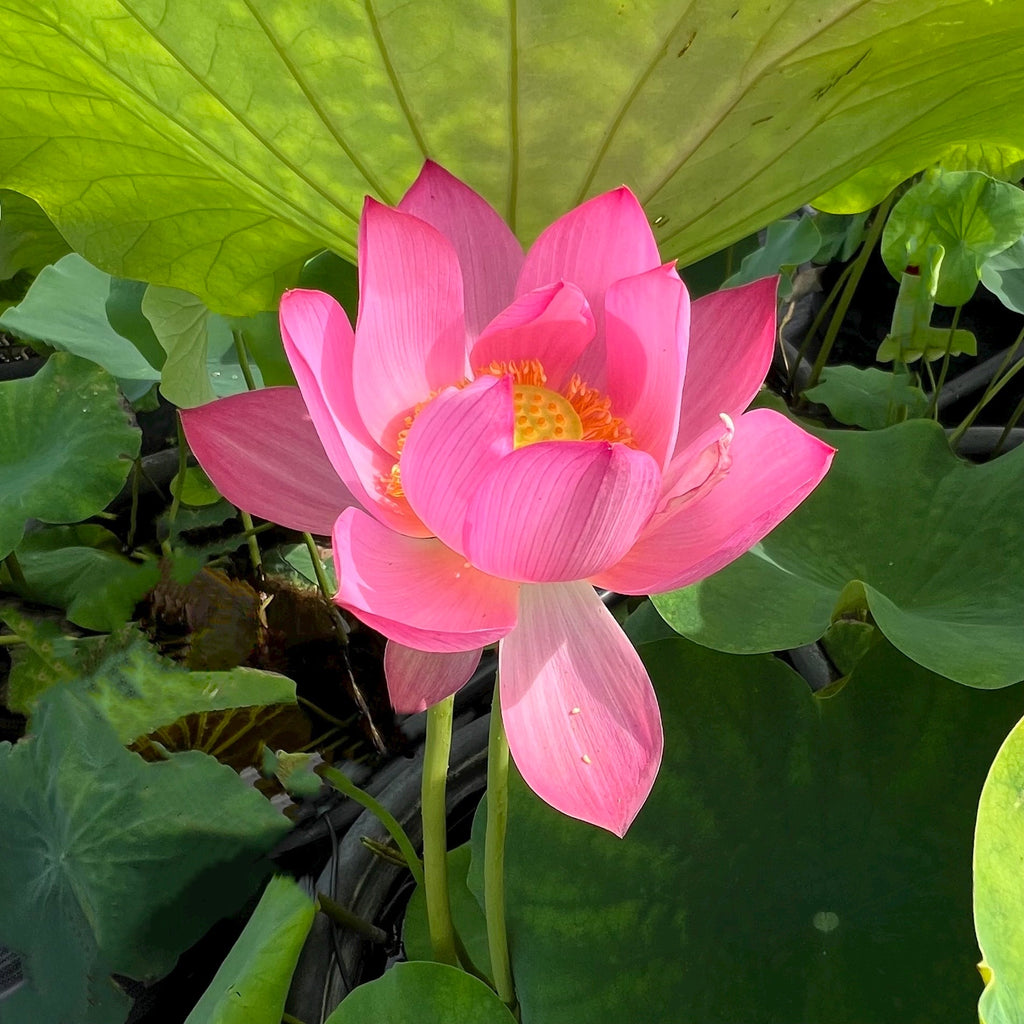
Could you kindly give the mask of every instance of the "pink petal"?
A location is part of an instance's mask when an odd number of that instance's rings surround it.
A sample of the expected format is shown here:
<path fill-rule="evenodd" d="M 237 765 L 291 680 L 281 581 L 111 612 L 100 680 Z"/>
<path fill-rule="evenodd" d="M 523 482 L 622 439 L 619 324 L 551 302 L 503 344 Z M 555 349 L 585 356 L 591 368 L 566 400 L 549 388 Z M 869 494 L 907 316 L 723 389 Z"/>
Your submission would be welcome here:
<path fill-rule="evenodd" d="M 825 476 L 835 450 L 772 410 L 753 410 L 739 418 L 728 454 L 732 462 L 726 475 L 695 500 L 682 503 L 653 518 L 632 550 L 619 564 L 595 576 L 594 584 L 624 593 L 639 594 L 672 590 L 709 576 L 751 548 L 797 507 Z"/>
<path fill-rule="evenodd" d="M 429 398 L 433 392 L 464 379 L 467 370 L 462 274 L 454 247 L 441 233 L 420 219 L 389 208 L 367 198 L 360 224 L 359 251 L 360 300 L 353 363 L 355 400 L 368 433 L 386 450 L 397 454 L 397 437 L 413 407 Z"/>
<path fill-rule="evenodd" d="M 397 712 L 410 714 L 422 711 L 456 692 L 470 679 L 479 664 L 482 651 L 478 649 L 449 654 L 420 651 L 389 640 L 385 649 L 384 666 L 391 702 Z"/>
<path fill-rule="evenodd" d="M 690 304 L 687 291 L 673 265 L 666 265 L 643 274 L 615 282 L 606 292 L 607 390 L 614 413 L 626 421 L 638 446 L 651 454 L 660 467 L 668 463 L 675 441 L 686 362 Z"/>
<path fill-rule="evenodd" d="M 447 653 L 479 649 L 505 636 L 517 622 L 518 584 L 491 577 L 472 567 L 463 557 L 433 538 L 411 538 L 394 532 L 359 510 L 349 509 L 338 518 L 333 533 L 334 557 L 341 585 L 335 601 L 391 640 L 419 650 Z"/>
<path fill-rule="evenodd" d="M 770 367 L 775 340 L 776 296 L 777 278 L 767 278 L 739 287 L 710 294 L 695 301 L 691 307 L 689 348 L 675 452 L 679 454 L 706 430 L 716 427 L 719 415 L 724 412 L 735 419 L 741 415 L 760 388 Z"/>
<path fill-rule="evenodd" d="M 237 394 L 197 408 L 179 410 L 190 449 L 221 495 L 244 511 L 292 529 L 329 535 L 340 510 L 358 504 L 329 461 L 297 387 L 275 387 Z"/>
<path fill-rule="evenodd" d="M 365 429 L 356 407 L 352 383 L 353 333 L 344 309 L 328 294 L 309 290 L 293 290 L 284 294 L 280 306 L 280 324 L 285 350 L 317 432 L 337 473 L 363 506 L 386 525 L 412 536 L 426 536 L 430 534 L 404 501 L 384 494 L 380 481 L 389 479 L 395 457 L 377 444 Z"/>
<path fill-rule="evenodd" d="M 627 552 L 654 509 L 660 489 L 660 471 L 648 453 L 604 442 L 547 441 L 524 446 L 504 458 L 480 482 L 467 511 L 463 548 L 474 565 L 494 575 L 526 582 L 541 582 L 583 579 L 613 564 Z"/>
<path fill-rule="evenodd" d="M 577 370 L 586 382 L 602 391 L 606 389 L 604 334 L 604 293 L 612 282 L 657 268 L 661 262 L 653 235 L 641 206 L 628 187 L 622 187 L 591 199 L 558 219 L 543 232 L 528 252 L 516 288 L 517 296 L 560 280 L 571 282 L 582 289 L 594 314 L 597 334 L 578 362 Z"/>
<path fill-rule="evenodd" d="M 463 389 L 448 388 L 421 411 L 410 428 L 401 457 L 402 487 L 412 507 L 436 536 L 451 549 L 461 551 L 467 509 L 484 476 L 502 456 L 512 452 L 514 432 L 511 377 L 484 376 Z"/>
<path fill-rule="evenodd" d="M 569 378 L 572 367 L 594 335 L 594 319 L 584 295 L 575 285 L 558 282 L 523 294 L 488 325 L 471 351 L 470 360 L 474 372 L 480 372 L 491 363 L 536 359 L 540 361 L 547 376 L 547 387 L 560 391 Z"/>
<path fill-rule="evenodd" d="M 499 651 L 500 700 L 511 754 L 525 781 L 543 800 L 562 812 L 623 836 L 652 788 L 662 756 L 663 732 L 656 697 L 642 662 L 612 616 L 586 581 L 522 587 L 519 625 L 501 643 Z"/>
<path fill-rule="evenodd" d="M 455 249 L 462 271 L 465 300 L 465 325 L 470 339 L 475 339 L 491 319 L 512 301 L 517 277 L 523 261 L 522 248 L 511 230 L 489 204 L 473 190 L 429 159 L 397 208 L 401 211 L 416 216 L 434 227 L 451 242 Z"/>

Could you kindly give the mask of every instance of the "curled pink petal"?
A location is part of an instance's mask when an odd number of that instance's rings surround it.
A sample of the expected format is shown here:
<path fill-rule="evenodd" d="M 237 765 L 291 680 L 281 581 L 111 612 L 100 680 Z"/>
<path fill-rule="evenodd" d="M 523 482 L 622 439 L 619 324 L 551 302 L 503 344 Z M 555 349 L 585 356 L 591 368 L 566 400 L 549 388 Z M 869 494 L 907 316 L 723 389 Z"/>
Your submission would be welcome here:
<path fill-rule="evenodd" d="M 665 265 L 654 270 L 616 282 L 608 288 L 605 305 L 608 379 L 608 395 L 615 413 L 629 423 L 634 442 L 653 456 L 660 467 L 666 465 L 674 448 L 679 416 L 679 402 L 686 366 L 690 305 L 687 291 L 673 265 Z"/>
<path fill-rule="evenodd" d="M 278 387 L 242 393 L 197 408 L 179 410 L 189 447 L 219 492 L 232 503 L 247 512 L 295 530 L 328 535 L 341 509 L 359 504 L 328 460 L 298 388 Z"/>
<path fill-rule="evenodd" d="M 419 219 L 367 199 L 360 225 L 359 248 L 360 303 L 352 368 L 356 404 L 369 434 L 386 450 L 397 455 L 397 437 L 411 411 L 435 392 L 464 378 L 467 370 L 462 274 L 454 246 L 436 229 Z"/>
<path fill-rule="evenodd" d="M 588 583 L 577 582 L 539 586 L 522 586 L 519 625 L 499 645 L 500 702 L 511 754 L 525 781 L 542 799 L 566 814 L 623 836 L 649 793 L 657 773 L 663 750 L 663 732 L 656 697 L 645 669 L 637 653 Z"/>
<path fill-rule="evenodd" d="M 356 407 L 352 383 L 352 363 L 354 336 L 346 314 L 333 297 L 319 291 L 291 290 L 282 297 L 280 308 L 280 326 L 285 349 L 316 430 L 336 471 L 364 508 L 388 526 L 412 536 L 426 536 L 430 534 L 404 500 L 390 497 L 383 490 L 382 481 L 389 479 L 395 457 L 376 443 L 366 430 Z M 342 506 L 338 506 L 331 520 L 335 519 Z"/>
<path fill-rule="evenodd" d="M 399 204 L 398 209 L 415 216 L 433 226 L 452 243 L 457 254 L 463 277 L 465 304 L 465 326 L 470 339 L 475 339 L 489 322 L 512 301 L 516 282 L 523 260 L 522 249 L 514 234 L 492 207 L 477 193 L 434 162 L 428 160 L 415 181 Z"/>
<path fill-rule="evenodd" d="M 558 390 L 565 385 L 581 353 L 594 336 L 594 319 L 582 290 L 571 284 L 558 282 L 523 294 L 486 327 L 470 354 L 471 365 L 475 373 L 485 369 L 492 363 L 539 360 L 546 374 L 548 387 Z"/>
<path fill-rule="evenodd" d="M 463 389 L 450 388 L 440 394 L 418 415 L 410 428 L 402 453 L 401 466 L 402 486 L 412 507 L 437 537 L 450 548 L 462 552 L 463 533 L 467 509 L 483 478 L 498 461 L 513 450 L 513 411 L 511 378 L 484 376 Z"/>
<path fill-rule="evenodd" d="M 480 481 L 467 512 L 463 547 L 473 564 L 494 575 L 526 582 L 545 582 L 585 578 L 616 562 L 629 549 L 654 509 L 660 489 L 660 473 L 653 459 L 645 452 L 606 442 L 548 441 L 524 446 L 504 458 Z"/>
<path fill-rule="evenodd" d="M 340 585 L 335 601 L 391 640 L 420 650 L 444 653 L 474 650 L 495 642 L 509 632 L 517 621 L 518 583 L 485 575 L 435 538 L 413 538 L 397 534 L 360 510 L 348 509 L 339 516 L 333 531 L 334 558 Z"/>
<path fill-rule="evenodd" d="M 692 304 L 690 320 L 690 340 L 675 453 L 679 454 L 705 431 L 715 428 L 721 412 L 736 419 L 747 407 L 760 388 L 770 367 L 775 340 L 777 278 L 766 278 L 749 284 L 703 296 Z"/>
<path fill-rule="evenodd" d="M 390 699 L 396 712 L 410 714 L 422 711 L 459 690 L 471 677 L 479 664 L 482 651 L 478 649 L 453 653 L 436 653 L 417 650 L 389 640 L 385 649 L 384 666 Z"/>
<path fill-rule="evenodd" d="M 682 503 L 665 514 L 654 516 L 631 551 L 616 565 L 594 577 L 594 584 L 624 593 L 642 594 L 672 590 L 703 578 L 720 569 L 761 540 L 811 492 L 828 470 L 835 450 L 771 409 L 751 410 L 737 420 L 729 453 L 731 464 L 727 473 L 697 500 Z"/>
<path fill-rule="evenodd" d="M 563 279 L 582 289 L 595 316 L 596 336 L 578 360 L 576 369 L 587 383 L 601 391 L 606 391 L 604 321 L 604 299 L 607 288 L 615 281 L 651 270 L 662 265 L 657 246 L 643 210 L 633 193 L 625 186 L 592 199 L 564 215 L 543 231 L 527 254 L 516 288 L 517 296 Z"/>

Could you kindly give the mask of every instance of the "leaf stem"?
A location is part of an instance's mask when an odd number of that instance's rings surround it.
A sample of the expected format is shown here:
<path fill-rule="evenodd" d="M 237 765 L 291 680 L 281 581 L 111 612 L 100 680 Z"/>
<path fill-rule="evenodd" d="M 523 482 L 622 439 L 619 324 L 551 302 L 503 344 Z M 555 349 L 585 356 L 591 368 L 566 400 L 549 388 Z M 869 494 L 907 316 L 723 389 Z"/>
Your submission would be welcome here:
<path fill-rule="evenodd" d="M 508 818 L 509 794 L 509 747 L 502 720 L 500 701 L 500 688 L 496 679 L 492 704 L 489 733 L 484 873 L 484 903 L 490 961 L 497 994 L 514 1013 L 517 1002 L 510 964 L 505 909 L 504 858 Z"/>
<path fill-rule="evenodd" d="M 853 297 L 885 225 L 888 214 L 896 198 L 895 189 L 877 208 L 859 253 L 852 266 L 851 272 L 841 293 L 824 339 L 815 359 L 806 387 L 810 388 L 817 384 L 822 370 L 825 365 Z"/>
<path fill-rule="evenodd" d="M 256 385 L 249 361 L 247 350 L 245 346 L 243 334 L 240 330 L 234 329 L 232 333 L 236 354 L 240 368 L 248 390 L 251 391 L 256 390 Z"/>
<path fill-rule="evenodd" d="M 340 792 L 354 800 L 374 815 L 383 825 L 401 852 L 417 885 L 423 886 L 424 882 L 423 866 L 407 834 L 398 821 L 381 803 L 354 783 L 338 769 L 325 765 L 317 767 L 317 773 Z"/>
<path fill-rule="evenodd" d="M 976 405 L 967 415 L 949 438 L 950 445 L 955 450 L 957 444 L 964 434 L 984 408 L 1001 389 L 1009 382 L 1019 369 L 1024 368 L 1024 357 L 1011 366 L 1015 355 L 1024 340 L 1024 329 L 1022 329 L 1012 346 L 1007 350 L 1005 358 Z"/>
<path fill-rule="evenodd" d="M 421 809 L 423 828 L 423 853 L 424 889 L 430 938 L 435 960 L 456 967 L 457 960 L 450 906 L 447 867 L 447 826 L 446 787 L 452 732 L 454 696 L 450 695 L 428 709 L 421 794 Z"/>
<path fill-rule="evenodd" d="M 5 634 L 0 636 L 0 647 L 7 646 L 13 646 L 27 642 L 23 638 L 17 634 Z"/>
<path fill-rule="evenodd" d="M 17 587 L 23 588 L 27 588 L 27 581 L 15 552 L 11 551 L 3 560 L 4 564 L 10 575 L 12 583 Z"/>
<path fill-rule="evenodd" d="M 938 399 L 947 377 L 951 356 L 951 350 L 955 333 L 958 326 L 962 305 L 955 307 L 951 324 L 947 338 L 947 342 L 938 380 L 934 386 L 928 416 L 937 422 L 939 418 L 938 413 Z M 926 356 L 922 354 L 922 360 Z"/>

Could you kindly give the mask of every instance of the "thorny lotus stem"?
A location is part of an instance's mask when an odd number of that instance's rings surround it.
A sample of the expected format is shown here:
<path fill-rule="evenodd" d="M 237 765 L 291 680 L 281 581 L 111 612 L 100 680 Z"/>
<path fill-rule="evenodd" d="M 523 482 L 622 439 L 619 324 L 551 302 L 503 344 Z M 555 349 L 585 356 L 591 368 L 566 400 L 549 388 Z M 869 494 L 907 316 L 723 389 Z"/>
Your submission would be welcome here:
<path fill-rule="evenodd" d="M 487 772 L 487 790 L 484 875 L 484 902 L 490 960 L 497 994 L 513 1012 L 517 1004 L 510 964 L 505 912 L 504 857 L 508 814 L 509 747 L 502 720 L 500 702 L 500 689 L 496 679 L 490 721 Z"/>
<path fill-rule="evenodd" d="M 427 709 L 427 724 L 421 792 L 421 809 L 423 828 L 423 859 L 424 887 L 429 933 L 434 956 L 437 961 L 457 967 L 457 960 L 450 906 L 447 867 L 447 828 L 446 787 L 452 731 L 454 696 L 452 695 Z"/>
<path fill-rule="evenodd" d="M 877 208 L 866 236 L 856 259 L 852 265 L 852 270 L 837 304 L 824 339 L 815 359 L 805 390 L 816 385 L 828 358 L 854 294 L 882 232 L 897 193 L 893 191 Z"/>
<path fill-rule="evenodd" d="M 322 764 L 317 771 L 327 782 L 374 814 L 383 825 L 401 852 L 418 886 L 424 886 L 424 873 L 423 866 L 408 836 L 400 824 L 388 810 L 374 798 L 359 787 L 340 771 Z"/>

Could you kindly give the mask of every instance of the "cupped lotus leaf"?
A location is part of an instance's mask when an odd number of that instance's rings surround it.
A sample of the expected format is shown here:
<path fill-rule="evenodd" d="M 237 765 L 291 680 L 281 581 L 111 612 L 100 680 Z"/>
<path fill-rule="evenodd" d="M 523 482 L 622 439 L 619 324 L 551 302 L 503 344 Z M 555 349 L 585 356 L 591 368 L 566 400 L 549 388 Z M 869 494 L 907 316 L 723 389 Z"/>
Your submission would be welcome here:
<path fill-rule="evenodd" d="M 940 246 L 944 251 L 934 291 L 934 302 L 950 306 L 963 305 L 974 295 L 985 261 L 1008 248 L 1024 234 L 1024 195 L 1016 186 L 976 171 L 940 172 L 932 173 L 910 188 L 893 207 L 882 235 L 881 254 L 891 274 L 898 282 L 909 266 L 920 266 L 924 254 L 933 246 Z"/>
<path fill-rule="evenodd" d="M 145 392 L 161 375 L 128 337 L 123 336 L 109 323 L 106 307 L 113 278 L 72 252 L 40 271 L 23 300 L 0 316 L 0 326 L 20 337 L 42 341 L 51 346 L 97 363 L 118 379 L 127 396 L 133 400 Z"/>
<path fill-rule="evenodd" d="M 186 1020 L 185 1024 L 280 1024 L 292 974 L 315 915 L 314 903 L 295 881 L 280 874 L 271 880 L 251 918 L 202 997 Z"/>
<path fill-rule="evenodd" d="M 515 1024 L 516 1018 L 486 984 L 461 970 L 441 963 L 415 961 L 396 964 L 379 979 L 362 985 L 353 990 L 326 1020 L 324 1024 L 364 1024 L 369 1021 L 386 1021 L 390 1024 L 453 1024 L 459 1022 L 478 1024 Z"/>
<path fill-rule="evenodd" d="M 113 377 L 94 363 L 66 353 L 55 353 L 33 378 L 0 383 L 0 557 L 5 556 L 20 543 L 26 521 L 32 517 L 47 523 L 76 523 L 103 510 L 121 489 L 141 444 L 141 433 L 129 421 Z"/>
<path fill-rule="evenodd" d="M 46 696 L 33 720 L 31 735 L 14 746 L 0 744 L 0 858 L 5 868 L 0 874 L 0 942 L 24 957 L 27 982 L 4 1001 L 4 1018 L 19 1021 L 96 1020 L 88 1005 L 99 994 L 114 992 L 111 972 L 142 979 L 166 974 L 180 954 L 221 917 L 238 909 L 268 872 L 265 855 L 290 827 L 286 819 L 232 770 L 199 753 L 178 754 L 152 765 L 125 749 L 113 729 L 87 699 L 61 686 Z"/>
<path fill-rule="evenodd" d="M 53 225 L 36 202 L 20 193 L 0 189 L 0 281 L 8 280 L 23 269 L 35 274 L 48 264 L 57 261 L 69 251 L 68 244 Z"/>
<path fill-rule="evenodd" d="M 984 465 L 970 465 L 952 454 L 941 427 L 931 421 L 915 420 L 870 433 L 819 431 L 818 435 L 839 449 L 830 472 L 806 501 L 755 548 L 713 576 L 693 586 L 652 598 L 659 611 L 677 631 L 709 647 L 742 654 L 793 648 L 820 638 L 829 626 L 844 588 L 852 581 L 861 581 L 873 620 L 889 640 L 912 659 L 938 673 L 973 687 L 1000 687 L 1024 678 L 1024 547 L 1021 543 L 1020 510 L 1024 501 L 1024 447 Z"/>
<path fill-rule="evenodd" d="M 657 227 L 665 255 L 691 262 L 747 234 L 881 161 L 899 182 L 936 159 L 948 145 L 997 140 L 1019 145 L 1024 84 L 1017 73 L 1024 28 L 1013 0 L 904 0 L 896 10 L 887 0 L 796 0 L 770 5 L 683 5 L 667 0 L 638 5 L 522 0 L 516 4 L 407 2 L 289 4 L 260 0 L 233 6 L 190 0 L 153 4 L 146 0 L 12 0 L 6 6 L 0 48 L 5 117 L 0 140 L 0 182 L 36 198 L 76 249 L 111 273 L 194 291 L 219 312 L 245 313 L 270 308 L 310 254 L 326 248 L 352 259 L 363 194 L 394 203 L 429 156 L 493 201 L 525 239 L 589 195 L 626 183 L 643 199 Z"/>
<path fill-rule="evenodd" d="M 984 786 L 978 808 L 974 855 L 974 909 L 976 930 L 983 957 L 985 988 L 979 1003 L 979 1016 L 983 1024 L 1014 1024 L 1024 1018 L 1024 877 L 1021 871 L 1021 852 L 1024 848 L 1024 817 L 1021 810 L 1024 792 L 1024 720 L 1013 728 L 994 760 Z"/>
<path fill-rule="evenodd" d="M 822 372 L 820 383 L 804 392 L 806 399 L 826 405 L 836 421 L 868 430 L 877 430 L 909 418 L 920 418 L 928 412 L 928 398 L 919 387 L 910 384 L 910 374 L 883 371 L 873 367 L 866 368 L 844 365 L 826 367 Z"/>
<path fill-rule="evenodd" d="M 784 663 L 769 656 L 739 657 L 712 652 L 677 637 L 639 648 L 659 693 L 665 725 L 665 756 L 652 795 L 623 840 L 555 813 L 514 778 L 505 869 L 512 964 L 524 1024 L 577 1024 L 581 1021 L 726 1024 L 931 1022 L 971 1019 L 979 990 L 970 902 L 970 866 L 974 810 L 990 760 L 1024 703 L 1021 688 L 985 692 L 958 686 L 915 665 L 884 643 L 863 661 L 845 687 L 830 696 L 816 695 Z M 484 812 L 477 811 L 470 884 L 479 901 Z"/>
<path fill-rule="evenodd" d="M 1013 245 L 986 261 L 981 270 L 981 280 L 987 289 L 997 296 L 1004 306 L 1019 313 L 1024 313 L 1024 237 L 1016 241 Z"/>
<path fill-rule="evenodd" d="M 167 357 L 161 373 L 160 391 L 167 400 L 182 408 L 189 408 L 210 402 L 217 398 L 246 391 L 247 384 L 237 359 L 231 325 L 224 317 L 212 313 L 202 301 L 194 295 L 176 288 L 149 286 L 140 305 Z M 257 368 L 253 374 L 257 386 L 263 383 Z"/>

